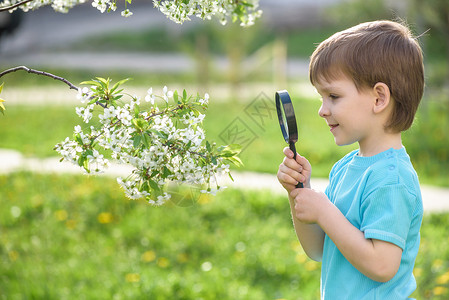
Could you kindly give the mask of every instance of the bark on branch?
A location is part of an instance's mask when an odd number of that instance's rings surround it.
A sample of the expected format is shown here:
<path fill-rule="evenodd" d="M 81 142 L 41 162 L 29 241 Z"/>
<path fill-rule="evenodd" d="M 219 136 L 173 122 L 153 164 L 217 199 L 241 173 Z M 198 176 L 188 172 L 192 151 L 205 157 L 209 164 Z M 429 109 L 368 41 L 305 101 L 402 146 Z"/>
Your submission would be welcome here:
<path fill-rule="evenodd" d="M 46 76 L 62 82 L 68 85 L 70 89 L 73 89 L 77 91 L 80 89 L 76 86 L 71 83 L 71 82 L 64 78 L 47 72 L 37 70 L 29 68 L 25 66 L 19 66 L 17 67 L 11 68 L 4 71 L 0 73 L 0 78 L 5 75 L 14 72 L 21 70 L 25 71 L 29 73 Z"/>
<path fill-rule="evenodd" d="M 4 7 L 0 7 L 0 12 L 7 11 L 14 9 L 20 6 L 35 0 L 25 0 L 23 1 L 22 1 L 12 5 Z"/>

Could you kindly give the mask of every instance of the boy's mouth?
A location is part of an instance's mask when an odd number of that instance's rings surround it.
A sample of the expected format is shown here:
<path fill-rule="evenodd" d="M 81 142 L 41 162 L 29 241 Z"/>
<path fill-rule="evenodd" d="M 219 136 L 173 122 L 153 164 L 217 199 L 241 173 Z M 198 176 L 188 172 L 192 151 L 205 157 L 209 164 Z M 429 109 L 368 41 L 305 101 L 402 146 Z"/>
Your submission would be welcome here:
<path fill-rule="evenodd" d="M 330 129 L 331 132 L 335 130 L 339 125 L 340 124 L 329 124 L 327 125 L 331 128 Z"/>

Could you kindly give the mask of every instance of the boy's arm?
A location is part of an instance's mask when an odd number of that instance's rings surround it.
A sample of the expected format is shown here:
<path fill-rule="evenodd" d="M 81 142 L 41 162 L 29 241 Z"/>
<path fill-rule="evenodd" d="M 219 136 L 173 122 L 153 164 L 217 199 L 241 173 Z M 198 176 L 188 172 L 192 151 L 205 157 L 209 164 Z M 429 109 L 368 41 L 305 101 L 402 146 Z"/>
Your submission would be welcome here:
<path fill-rule="evenodd" d="M 316 224 L 310 224 L 302 223 L 299 219 L 295 217 L 295 208 L 294 198 L 290 196 L 290 193 L 295 189 L 298 182 L 302 182 L 306 188 L 310 188 L 311 166 L 309 162 L 303 157 L 297 154 L 296 161 L 293 158 L 293 153 L 287 146 L 284 150 L 285 157 L 283 162 L 280 166 L 277 176 L 279 181 L 289 194 L 289 202 L 294 226 L 295 232 L 306 254 L 313 260 L 320 261 L 322 256 L 324 240 L 324 231 Z"/>
<path fill-rule="evenodd" d="M 331 203 L 325 194 L 308 189 L 298 189 L 291 192 L 291 196 L 294 200 L 295 205 L 294 209 L 298 220 L 307 223 L 314 223 L 320 227 L 325 232 L 348 261 L 363 274 L 373 280 L 381 282 L 389 281 L 398 272 L 402 254 L 402 249 L 391 243 L 379 240 L 365 238 L 364 233 L 350 223 L 337 207 Z"/>
<path fill-rule="evenodd" d="M 317 261 L 321 261 L 322 257 L 324 241 L 324 232 L 319 225 L 315 224 L 309 224 L 301 222 L 295 215 L 295 204 L 294 199 L 289 195 L 290 206 L 295 232 L 300 243 L 305 252 L 310 259 Z"/>

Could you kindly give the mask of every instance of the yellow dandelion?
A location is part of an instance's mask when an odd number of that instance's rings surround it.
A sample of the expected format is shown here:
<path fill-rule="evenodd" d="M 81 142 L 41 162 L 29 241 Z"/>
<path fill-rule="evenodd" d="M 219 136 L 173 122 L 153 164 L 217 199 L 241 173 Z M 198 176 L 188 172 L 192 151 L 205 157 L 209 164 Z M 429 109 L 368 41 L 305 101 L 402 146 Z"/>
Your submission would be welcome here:
<path fill-rule="evenodd" d="M 58 221 L 65 221 L 67 219 L 68 215 L 68 213 L 64 210 L 58 210 L 54 212 L 54 215 Z"/>
<path fill-rule="evenodd" d="M 204 205 L 202 204 L 207 204 L 211 202 L 211 196 L 210 198 L 209 194 L 203 193 L 201 193 L 198 199 L 198 203 Z"/>
<path fill-rule="evenodd" d="M 113 220 L 113 215 L 111 213 L 107 212 L 101 212 L 97 217 L 99 223 L 103 224 L 107 224 L 112 222 Z"/>
<path fill-rule="evenodd" d="M 235 251 L 237 252 L 233 252 L 235 253 L 233 254 L 235 258 L 239 260 L 242 260 L 246 259 L 246 254 L 245 252 L 241 252 Z"/>
<path fill-rule="evenodd" d="M 291 241 L 291 246 L 292 250 L 294 250 L 296 252 L 304 252 L 299 241 L 293 241 L 292 243 Z"/>
<path fill-rule="evenodd" d="M 177 261 L 181 263 L 186 263 L 189 259 L 188 255 L 185 253 L 179 253 L 177 256 Z"/>
<path fill-rule="evenodd" d="M 435 259 L 432 264 L 432 268 L 437 269 L 441 268 L 443 264 L 443 260 L 439 259 Z"/>
<path fill-rule="evenodd" d="M 71 219 L 70 219 L 68 220 L 67 220 L 65 224 L 67 228 L 72 230 L 76 228 L 77 222 L 75 220 Z"/>
<path fill-rule="evenodd" d="M 140 281 L 140 275 L 137 273 L 128 273 L 127 275 L 126 273 L 125 279 L 126 281 L 131 283 L 135 283 Z"/>
<path fill-rule="evenodd" d="M 419 277 L 421 276 L 423 271 L 422 268 L 416 267 L 415 269 L 414 267 L 413 274 L 416 276 L 414 277 Z"/>
<path fill-rule="evenodd" d="M 8 254 L 11 261 L 13 262 L 17 260 L 19 256 L 19 253 L 16 251 L 14 250 L 10 250 Z"/>
<path fill-rule="evenodd" d="M 296 262 L 298 262 L 300 264 L 304 264 L 307 260 L 307 255 L 303 253 L 298 253 L 295 258 Z"/>
<path fill-rule="evenodd" d="M 439 276 L 436 280 L 437 284 L 443 284 L 441 285 L 448 283 L 449 281 L 449 271 Z"/>
<path fill-rule="evenodd" d="M 159 257 L 157 261 L 157 265 L 162 268 L 166 268 L 170 265 L 170 261 L 166 258 L 164 257 Z"/>
<path fill-rule="evenodd" d="M 308 261 L 305 265 L 305 269 L 308 271 L 313 271 L 317 269 L 318 269 L 318 263 L 314 261 Z"/>
<path fill-rule="evenodd" d="M 448 288 L 440 286 L 436 286 L 433 290 L 433 294 L 437 296 L 446 294 L 449 291 Z"/>
<path fill-rule="evenodd" d="M 156 253 L 153 251 L 147 251 L 142 254 L 142 261 L 147 262 L 151 262 L 155 260 L 156 258 Z"/>

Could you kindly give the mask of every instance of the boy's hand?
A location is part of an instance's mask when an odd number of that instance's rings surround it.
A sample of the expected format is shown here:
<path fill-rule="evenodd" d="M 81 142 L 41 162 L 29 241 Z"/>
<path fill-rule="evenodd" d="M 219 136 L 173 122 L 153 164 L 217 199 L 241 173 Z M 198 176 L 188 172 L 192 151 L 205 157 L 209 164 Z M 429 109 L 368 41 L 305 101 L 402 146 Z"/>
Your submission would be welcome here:
<path fill-rule="evenodd" d="M 296 184 L 299 182 L 303 183 L 305 188 L 310 188 L 311 166 L 307 159 L 303 157 L 298 154 L 296 156 L 296 162 L 293 158 L 294 154 L 287 146 L 284 150 L 285 157 L 283 161 L 280 165 L 277 175 L 279 181 L 284 188 L 290 193 L 296 188 Z"/>
<path fill-rule="evenodd" d="M 300 221 L 304 223 L 318 223 L 318 219 L 323 213 L 327 206 L 331 203 L 328 198 L 324 193 L 307 188 L 302 189 L 294 189 L 290 194 L 291 198 L 294 199 L 294 209 L 295 217 Z"/>

